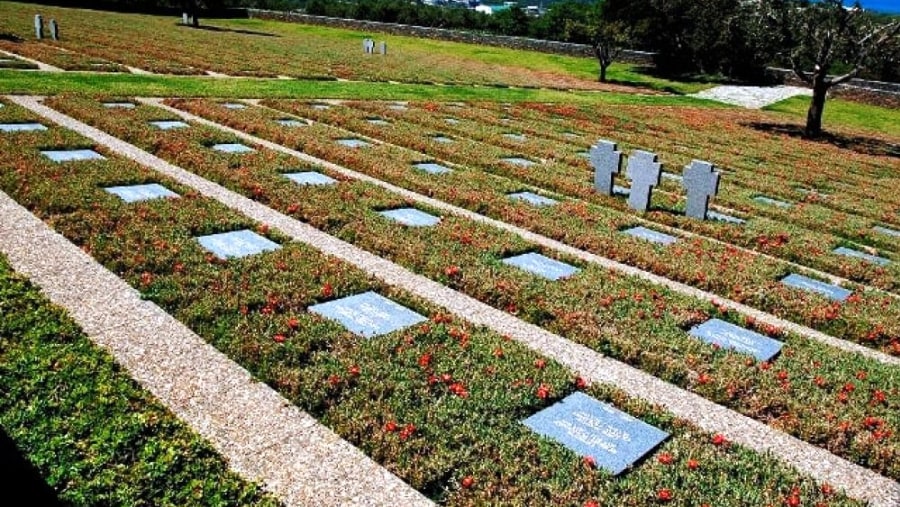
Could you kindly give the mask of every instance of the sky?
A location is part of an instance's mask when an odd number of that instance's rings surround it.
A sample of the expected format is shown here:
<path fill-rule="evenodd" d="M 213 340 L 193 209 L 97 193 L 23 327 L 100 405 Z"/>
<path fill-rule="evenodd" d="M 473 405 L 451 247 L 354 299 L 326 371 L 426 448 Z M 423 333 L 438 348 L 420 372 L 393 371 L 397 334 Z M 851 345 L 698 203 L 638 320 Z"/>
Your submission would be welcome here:
<path fill-rule="evenodd" d="M 900 14 L 900 0 L 861 0 L 862 6 L 868 10 Z M 853 5 L 854 2 L 851 0 L 843 2 L 847 5 Z"/>

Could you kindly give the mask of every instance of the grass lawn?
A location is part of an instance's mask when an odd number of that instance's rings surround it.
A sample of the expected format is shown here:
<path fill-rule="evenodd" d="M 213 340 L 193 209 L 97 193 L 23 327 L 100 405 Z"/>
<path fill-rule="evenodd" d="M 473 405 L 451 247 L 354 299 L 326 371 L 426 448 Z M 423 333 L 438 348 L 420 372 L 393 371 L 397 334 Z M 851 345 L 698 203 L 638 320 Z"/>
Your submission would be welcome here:
<path fill-rule="evenodd" d="M 827 132 L 831 126 L 844 126 L 872 130 L 894 137 L 900 136 L 900 110 L 859 103 L 847 100 L 831 99 L 826 102 L 823 119 L 823 127 Z M 809 97 L 794 97 L 769 106 L 765 110 L 782 113 L 796 117 L 802 118 L 806 116 L 810 101 Z"/>

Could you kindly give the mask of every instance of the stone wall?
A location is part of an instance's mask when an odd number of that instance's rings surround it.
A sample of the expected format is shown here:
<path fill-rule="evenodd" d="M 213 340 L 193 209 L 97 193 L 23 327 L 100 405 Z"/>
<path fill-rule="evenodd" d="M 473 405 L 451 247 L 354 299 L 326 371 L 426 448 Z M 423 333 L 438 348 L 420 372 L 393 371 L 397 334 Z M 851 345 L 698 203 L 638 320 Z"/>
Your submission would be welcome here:
<path fill-rule="evenodd" d="M 247 17 L 326 26 L 396 35 L 400 35 L 501 47 L 530 50 L 540 52 L 594 58 L 593 48 L 587 45 L 505 36 L 409 25 L 308 15 L 295 12 L 272 11 L 256 9 L 247 9 Z M 649 65 L 652 64 L 653 53 L 628 50 L 623 50 L 618 61 Z"/>
<path fill-rule="evenodd" d="M 839 86 L 843 88 L 856 88 L 863 89 L 870 92 L 878 92 L 897 95 L 900 95 L 900 83 L 877 81 L 858 79 L 853 79 Z M 781 81 L 793 84 L 803 84 L 790 69 L 778 68 L 770 68 L 766 70 Z"/>

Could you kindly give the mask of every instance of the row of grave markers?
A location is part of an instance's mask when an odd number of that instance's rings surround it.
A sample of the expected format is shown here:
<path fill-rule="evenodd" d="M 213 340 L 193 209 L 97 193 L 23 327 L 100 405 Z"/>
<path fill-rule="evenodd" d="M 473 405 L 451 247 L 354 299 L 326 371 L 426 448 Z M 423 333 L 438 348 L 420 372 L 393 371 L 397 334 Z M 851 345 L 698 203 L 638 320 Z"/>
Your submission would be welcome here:
<path fill-rule="evenodd" d="M 374 40 L 370 38 L 364 38 L 363 41 L 363 49 L 365 54 L 376 54 L 376 44 Z M 387 46 L 385 41 L 379 42 L 379 54 L 386 55 L 387 53 Z"/>
<path fill-rule="evenodd" d="M 36 13 L 34 20 L 35 34 L 37 39 L 40 40 L 44 38 L 44 27 L 42 15 Z M 50 37 L 54 40 L 59 40 L 59 26 L 55 19 L 50 19 L 49 23 Z"/>
<path fill-rule="evenodd" d="M 597 465 L 615 475 L 626 471 L 670 435 L 582 392 L 577 392 L 521 421 L 540 436 L 555 440 L 580 456 L 590 456 Z M 373 338 L 426 321 L 425 317 L 379 294 L 370 291 L 311 306 L 308 311 L 339 323 L 351 332 L 365 338 Z M 751 355 L 762 361 L 769 361 L 779 353 L 783 343 L 719 319 L 711 319 L 690 329 L 689 334 L 708 343 Z M 236 258 L 279 249 L 280 245 L 248 229 L 197 237 L 199 245 L 223 259 Z M 578 268 L 536 253 L 531 252 L 507 258 L 503 262 L 551 280 L 558 280 L 578 274 Z M 180 196 L 163 186 L 155 184 L 107 187 L 106 191 L 129 203 L 158 198 L 176 198 Z M 408 226 L 434 226 L 440 222 L 440 218 L 413 208 L 401 208 L 378 212 L 384 216 Z M 835 289 L 845 292 L 844 299 L 850 291 L 794 274 L 782 280 L 785 284 L 833 295 Z M 46 150 L 44 155 L 58 162 L 77 160 L 102 160 L 104 156 L 92 150 Z M 307 171 L 284 174 L 288 178 L 301 185 L 333 185 L 336 180 L 322 173 Z M 232 153 L 253 152 L 253 148 L 235 143 L 222 143 L 210 148 Z M 448 173 L 451 169 L 433 162 L 415 164 L 418 169 L 433 174 Z M 543 200 L 538 205 L 551 205 L 557 201 L 523 191 L 509 197 L 531 202 L 531 195 Z M 189 127 L 185 122 L 163 120 L 151 123 L 162 129 Z M 31 124 L 40 126 L 31 130 L 47 130 L 42 124 Z"/>

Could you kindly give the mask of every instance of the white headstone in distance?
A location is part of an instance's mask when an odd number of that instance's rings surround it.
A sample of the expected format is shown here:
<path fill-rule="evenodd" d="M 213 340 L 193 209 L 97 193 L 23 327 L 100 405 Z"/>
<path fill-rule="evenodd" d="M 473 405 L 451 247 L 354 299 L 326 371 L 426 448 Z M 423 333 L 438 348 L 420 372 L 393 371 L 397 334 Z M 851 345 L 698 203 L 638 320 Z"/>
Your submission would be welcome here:
<path fill-rule="evenodd" d="M 59 39 L 59 28 L 57 23 L 55 19 L 51 19 L 49 23 L 50 33 L 53 40 L 58 41 Z"/>
<path fill-rule="evenodd" d="M 34 19 L 34 23 L 36 36 L 37 39 L 43 39 L 43 20 L 41 15 L 37 14 Z"/>

